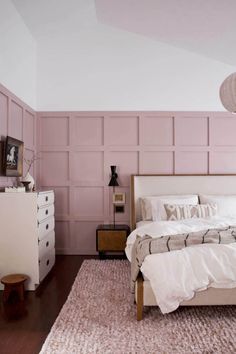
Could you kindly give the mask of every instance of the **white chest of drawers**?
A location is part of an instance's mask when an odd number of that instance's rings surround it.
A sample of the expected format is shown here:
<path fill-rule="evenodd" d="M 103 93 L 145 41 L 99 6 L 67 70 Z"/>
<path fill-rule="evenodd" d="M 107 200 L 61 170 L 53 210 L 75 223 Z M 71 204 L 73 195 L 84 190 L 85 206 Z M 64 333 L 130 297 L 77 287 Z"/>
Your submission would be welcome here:
<path fill-rule="evenodd" d="M 55 225 L 54 214 L 54 191 L 44 191 L 46 192 L 20 193 L 0 193 L 0 277 L 13 273 L 23 273 L 29 276 L 29 280 L 26 284 L 26 289 L 31 290 L 35 290 L 51 269 L 55 262 L 55 233 L 54 229 Z M 2 285 L 0 285 L 0 289 L 3 289 Z"/>

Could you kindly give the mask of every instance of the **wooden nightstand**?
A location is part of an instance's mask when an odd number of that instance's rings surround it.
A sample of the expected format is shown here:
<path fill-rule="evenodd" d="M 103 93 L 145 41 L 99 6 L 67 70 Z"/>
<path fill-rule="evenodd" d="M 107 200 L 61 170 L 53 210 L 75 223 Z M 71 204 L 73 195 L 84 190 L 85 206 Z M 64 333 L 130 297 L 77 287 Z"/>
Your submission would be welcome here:
<path fill-rule="evenodd" d="M 103 224 L 97 226 L 96 233 L 96 248 L 99 253 L 100 258 L 104 257 L 105 252 L 124 252 L 126 244 L 126 240 L 130 232 L 130 227 L 127 225 L 101 225 Z"/>

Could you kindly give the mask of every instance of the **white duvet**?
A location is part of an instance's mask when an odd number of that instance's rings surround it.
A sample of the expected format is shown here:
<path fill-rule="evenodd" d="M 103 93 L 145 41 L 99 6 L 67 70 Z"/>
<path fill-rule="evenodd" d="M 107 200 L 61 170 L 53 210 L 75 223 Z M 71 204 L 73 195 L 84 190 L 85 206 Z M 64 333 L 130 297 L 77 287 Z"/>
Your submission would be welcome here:
<path fill-rule="evenodd" d="M 229 288 L 236 287 L 236 243 L 224 245 L 212 244 L 197 245 L 185 248 L 181 250 L 168 252 L 159 254 L 153 254 L 146 257 L 142 265 L 141 270 L 144 276 L 149 280 L 158 305 L 163 313 L 167 313 L 175 310 L 182 301 L 191 299 L 196 291 L 201 291 L 208 287 Z M 131 262 L 131 251 L 137 235 L 142 236 L 147 234 L 153 237 L 204 230 L 211 228 L 215 228 L 224 227 L 230 225 L 236 225 L 236 218 L 228 217 L 216 217 L 209 219 L 192 219 L 177 221 L 161 221 L 149 223 L 134 230 L 127 239 L 126 254 Z"/>

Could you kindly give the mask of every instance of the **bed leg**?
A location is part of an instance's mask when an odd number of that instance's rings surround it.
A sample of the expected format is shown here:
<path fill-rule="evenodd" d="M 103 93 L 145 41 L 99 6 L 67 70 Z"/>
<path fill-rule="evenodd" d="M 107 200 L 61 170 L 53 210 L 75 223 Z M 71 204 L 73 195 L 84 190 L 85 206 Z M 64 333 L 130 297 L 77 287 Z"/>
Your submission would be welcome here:
<path fill-rule="evenodd" d="M 137 321 L 138 321 L 142 320 L 143 316 L 143 278 L 141 274 L 140 274 L 137 279 Z"/>

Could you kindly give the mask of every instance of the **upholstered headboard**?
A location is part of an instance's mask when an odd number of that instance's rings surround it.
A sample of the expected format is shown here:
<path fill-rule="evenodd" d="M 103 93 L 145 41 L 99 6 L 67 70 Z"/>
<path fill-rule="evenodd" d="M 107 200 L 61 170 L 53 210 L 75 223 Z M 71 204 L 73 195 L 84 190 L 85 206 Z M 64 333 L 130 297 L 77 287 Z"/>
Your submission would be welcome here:
<path fill-rule="evenodd" d="M 187 194 L 223 194 L 227 195 L 232 194 L 236 195 L 236 174 L 232 175 L 131 175 L 131 226 L 132 230 L 136 227 L 136 223 L 141 220 L 140 204 L 139 200 L 141 197 L 153 195 L 168 195 L 172 194 L 176 195 Z"/>

